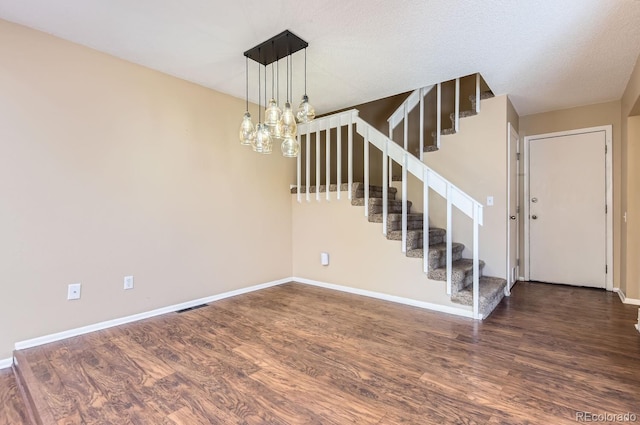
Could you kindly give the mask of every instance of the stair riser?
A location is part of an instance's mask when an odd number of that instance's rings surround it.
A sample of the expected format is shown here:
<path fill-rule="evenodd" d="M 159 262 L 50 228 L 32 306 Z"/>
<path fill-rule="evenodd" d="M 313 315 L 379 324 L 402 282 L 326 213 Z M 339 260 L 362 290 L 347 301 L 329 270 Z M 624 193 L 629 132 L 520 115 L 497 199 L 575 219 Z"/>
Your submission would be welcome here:
<path fill-rule="evenodd" d="M 369 193 L 369 197 L 372 198 L 383 198 L 383 191 L 376 191 L 370 190 Z M 353 197 L 358 198 L 364 198 L 365 194 L 364 189 L 359 189 L 353 193 Z M 388 199 L 391 200 L 395 200 L 396 198 L 396 193 L 392 192 L 388 192 Z"/>
<path fill-rule="evenodd" d="M 420 229 L 410 230 L 407 231 L 407 246 L 408 250 L 417 249 L 423 249 L 423 232 L 421 228 Z M 443 243 L 446 236 L 446 233 L 440 229 L 430 229 L 429 234 L 429 244 L 432 245 Z M 392 240 L 400 240 L 403 239 L 399 230 L 387 231 L 387 239 Z"/>
<path fill-rule="evenodd" d="M 423 220 L 412 220 L 414 221 L 407 220 L 407 230 L 423 230 Z M 402 221 L 387 221 L 387 230 L 390 231 L 402 230 Z"/>
<path fill-rule="evenodd" d="M 430 269 L 441 268 L 446 266 L 447 260 L 446 252 L 441 252 L 441 255 L 430 255 L 428 263 Z M 458 260 L 462 258 L 462 250 L 452 252 L 452 262 Z"/>
<path fill-rule="evenodd" d="M 452 294 L 455 294 L 469 286 L 473 284 L 473 273 L 471 270 L 465 273 L 458 270 L 454 270 L 452 274 Z M 430 270 L 427 276 L 431 279 L 438 280 L 442 280 L 446 281 L 446 271 L 441 269 L 437 270 Z M 483 265 L 481 263 L 480 268 L 480 276 L 482 276 Z"/>
<path fill-rule="evenodd" d="M 388 213 L 402 213 L 402 204 L 396 204 L 395 201 L 393 203 L 389 203 L 388 208 Z M 369 207 L 369 213 L 370 215 L 375 214 L 379 214 L 383 213 L 383 205 L 374 205 L 370 204 Z M 407 209 L 407 213 L 410 213 L 410 207 L 408 204 Z"/>

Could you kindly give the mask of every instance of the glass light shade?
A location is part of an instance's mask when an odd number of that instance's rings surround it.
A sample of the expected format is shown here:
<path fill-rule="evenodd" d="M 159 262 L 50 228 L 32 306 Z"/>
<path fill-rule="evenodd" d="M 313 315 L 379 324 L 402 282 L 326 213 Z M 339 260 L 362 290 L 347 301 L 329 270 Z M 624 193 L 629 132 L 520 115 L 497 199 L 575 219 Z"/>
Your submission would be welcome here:
<path fill-rule="evenodd" d="M 280 120 L 282 112 L 278 106 L 275 100 L 272 98 L 269 102 L 265 111 L 265 119 L 264 123 L 269 129 L 272 133 L 277 124 Z"/>
<path fill-rule="evenodd" d="M 259 123 L 256 128 L 256 136 L 254 140 L 253 149 L 255 152 L 262 153 L 271 153 L 272 147 L 272 143 L 270 133 L 267 127 L 263 124 Z"/>
<path fill-rule="evenodd" d="M 284 131 L 283 125 L 281 117 L 280 118 L 276 123 L 275 125 L 269 128 L 272 140 L 275 141 L 283 140 L 285 136 Z"/>
<path fill-rule="evenodd" d="M 292 110 L 289 102 L 287 102 L 284 107 L 281 120 L 283 128 L 283 133 L 286 137 L 288 135 L 295 138 L 297 134 L 297 126 L 295 117 Z"/>
<path fill-rule="evenodd" d="M 257 152 L 261 153 L 263 149 L 263 144 L 265 137 L 265 135 L 263 131 L 263 124 L 259 122 L 256 126 L 256 131 L 255 136 L 253 140 L 252 146 L 254 151 Z"/>
<path fill-rule="evenodd" d="M 307 123 L 312 121 L 315 117 L 315 110 L 313 106 L 309 102 L 308 96 L 305 94 L 303 97 L 296 114 L 297 121 L 301 123 Z"/>
<path fill-rule="evenodd" d="M 239 136 L 241 145 L 252 145 L 256 135 L 255 129 L 251 119 L 250 112 L 245 112 L 240 128 L 239 132 Z"/>
<path fill-rule="evenodd" d="M 268 130 L 265 130 L 269 133 L 269 137 L 264 138 L 262 146 L 262 150 L 261 153 L 264 154 L 271 154 L 272 152 L 273 141 Z M 266 129 L 266 125 L 265 128 Z"/>
<path fill-rule="evenodd" d="M 286 135 L 281 145 L 282 153 L 284 157 L 297 157 L 299 153 L 300 149 L 300 145 L 295 137 L 288 135 Z"/>

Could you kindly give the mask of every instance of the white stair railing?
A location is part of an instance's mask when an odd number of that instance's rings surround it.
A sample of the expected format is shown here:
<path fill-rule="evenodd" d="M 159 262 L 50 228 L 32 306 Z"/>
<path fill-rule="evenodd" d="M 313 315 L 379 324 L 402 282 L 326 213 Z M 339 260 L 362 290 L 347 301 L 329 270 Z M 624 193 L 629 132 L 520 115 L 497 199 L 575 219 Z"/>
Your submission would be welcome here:
<path fill-rule="evenodd" d="M 340 194 L 342 161 L 341 146 L 341 134 L 343 127 L 347 127 L 348 147 L 348 195 L 352 199 L 354 157 L 353 146 L 353 125 L 364 140 L 363 156 L 364 170 L 364 213 L 367 217 L 369 210 L 369 144 L 382 151 L 383 183 L 383 216 L 382 231 L 386 236 L 388 217 L 388 195 L 390 168 L 392 161 L 401 165 L 403 175 L 402 202 L 402 250 L 406 253 L 407 229 L 407 221 L 406 178 L 409 173 L 423 183 L 424 203 L 423 234 L 423 271 L 428 274 L 429 220 L 429 188 L 447 200 L 447 224 L 452 224 L 453 207 L 457 209 L 473 221 L 473 317 L 479 319 L 479 228 L 483 223 L 483 206 L 452 183 L 430 168 L 414 155 L 359 117 L 358 111 L 355 109 L 319 118 L 308 124 L 298 124 L 299 135 L 305 134 L 306 194 L 306 201 L 310 203 L 310 171 L 311 135 L 315 133 L 316 171 L 316 200 L 320 201 L 320 184 L 321 180 L 320 163 L 321 144 L 325 145 L 326 156 L 330 157 L 331 147 L 331 139 L 328 134 L 334 128 L 337 132 L 336 160 L 338 200 Z M 447 294 L 451 293 L 451 274 L 452 244 L 450 240 L 451 226 L 447 230 Z M 298 202 L 302 202 L 301 189 L 301 157 L 298 161 L 297 198 Z M 329 192 L 330 167 L 326 167 L 325 172 L 326 191 Z M 328 132 L 323 141 L 320 135 L 322 131 Z M 416 104 L 421 103 L 418 97 Z"/>

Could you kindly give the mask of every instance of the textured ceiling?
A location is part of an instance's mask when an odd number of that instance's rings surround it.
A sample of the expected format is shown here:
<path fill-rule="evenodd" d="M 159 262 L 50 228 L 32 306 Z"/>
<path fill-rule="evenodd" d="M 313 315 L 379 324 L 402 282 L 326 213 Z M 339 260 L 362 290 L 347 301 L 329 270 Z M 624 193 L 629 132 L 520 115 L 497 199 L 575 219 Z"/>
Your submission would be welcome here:
<path fill-rule="evenodd" d="M 320 114 L 479 71 L 496 94 L 509 94 L 520 115 L 620 99 L 640 50 L 640 0 L 634 0 L 327 0 L 312 2 L 295 0 L 241 1 L 191 0 L 0 0 L 0 17 L 241 98 L 245 97 L 245 70 L 244 51 L 286 29 L 308 41 L 308 94 Z M 302 91 L 303 54 L 295 54 L 293 64 L 295 77 L 292 103 L 297 103 Z M 251 66 L 252 99 L 257 101 L 257 66 Z"/>

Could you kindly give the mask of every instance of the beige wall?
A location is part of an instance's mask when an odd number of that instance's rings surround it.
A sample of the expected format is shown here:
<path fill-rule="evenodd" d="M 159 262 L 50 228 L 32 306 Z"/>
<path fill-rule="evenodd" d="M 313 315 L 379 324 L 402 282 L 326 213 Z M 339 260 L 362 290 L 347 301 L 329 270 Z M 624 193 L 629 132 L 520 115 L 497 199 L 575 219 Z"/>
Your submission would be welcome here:
<path fill-rule="evenodd" d="M 640 141 L 637 117 L 640 107 L 636 106 L 640 100 L 640 58 L 639 56 L 621 101 L 622 116 L 622 169 L 621 174 L 622 186 L 621 190 L 622 196 L 622 211 L 627 211 L 627 222 L 622 224 L 621 247 L 621 285 L 627 297 L 634 299 L 640 299 L 640 271 L 637 266 L 640 253 L 640 196 L 638 185 L 640 178 L 638 167 L 640 160 Z"/>
<path fill-rule="evenodd" d="M 621 206 L 622 180 L 621 168 L 622 162 L 621 105 L 620 101 L 609 102 L 525 116 L 520 118 L 520 134 L 521 152 L 524 152 L 524 140 L 526 136 L 600 126 L 607 125 L 612 125 L 613 129 L 612 149 L 613 153 L 613 194 L 614 258 L 613 271 L 614 287 L 624 286 L 620 278 L 621 262 L 620 240 L 623 210 Z M 524 253 L 524 220 L 521 220 L 520 237 L 521 244 L 519 252 Z M 521 197 L 520 204 L 524 210 L 524 177 L 520 182 L 522 186 L 520 191 Z M 523 267 L 527 260 L 521 255 L 521 264 Z M 520 169 L 524 169 L 523 163 Z"/>
<path fill-rule="evenodd" d="M 324 200 L 298 203 L 295 195 L 291 197 L 292 207 L 293 239 L 293 276 L 339 285 L 448 306 L 466 309 L 470 308 L 451 302 L 447 295 L 445 282 L 429 280 L 422 271 L 423 264 L 421 259 L 407 257 L 401 251 L 401 241 L 388 241 L 383 235 L 381 224 L 369 223 L 364 214 L 363 207 L 352 206 L 346 192 L 342 192 L 342 200 L 337 201 L 333 192 L 331 201 Z M 330 266 L 320 265 L 320 252 L 328 252 L 330 256 Z"/>
<path fill-rule="evenodd" d="M 262 157 L 237 144 L 237 130 L 244 108 L 243 101 L 204 88 L 8 22 L 0 21 L 0 187 L 2 202 L 0 210 L 0 262 L 2 293 L 0 300 L 0 359 L 10 357 L 15 342 L 291 276 L 291 209 L 288 185 L 293 179 L 295 162 L 276 155 Z M 66 301 L 67 284 L 82 282 L 82 298 L 78 301 Z M 123 276 L 135 275 L 135 290 L 123 291 Z"/>

